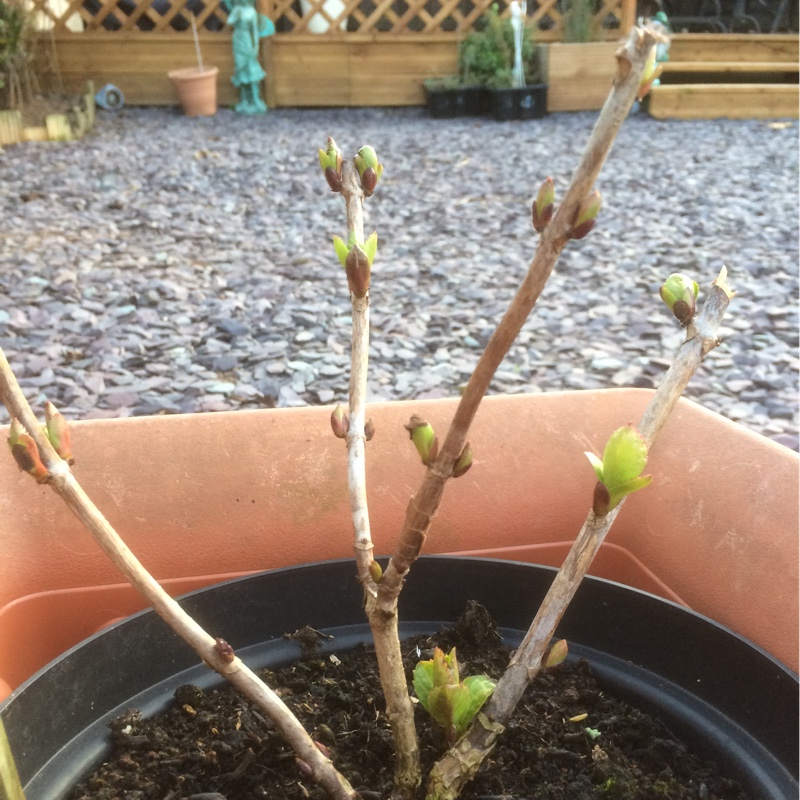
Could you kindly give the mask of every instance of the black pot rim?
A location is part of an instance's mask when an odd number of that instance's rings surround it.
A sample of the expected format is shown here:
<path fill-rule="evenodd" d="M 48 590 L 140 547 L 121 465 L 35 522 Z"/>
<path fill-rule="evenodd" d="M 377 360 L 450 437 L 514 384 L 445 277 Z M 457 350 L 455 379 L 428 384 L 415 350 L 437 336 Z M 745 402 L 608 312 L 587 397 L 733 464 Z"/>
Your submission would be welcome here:
<path fill-rule="evenodd" d="M 586 578 L 556 633 L 568 639 L 571 653 L 588 658 L 601 681 L 668 716 L 679 733 L 708 747 L 735 770 L 756 797 L 772 800 L 794 800 L 798 792 L 797 740 L 798 676 L 765 651 L 725 627 L 670 601 L 600 578 Z M 195 654 L 148 609 L 97 633 L 46 666 L 9 697 L 0 708 L 29 796 L 44 800 L 63 796 L 54 773 L 66 767 L 85 769 L 105 747 L 107 721 L 133 705 L 153 708 L 164 703 L 176 686 L 188 681 L 211 684 L 222 679 L 198 664 Z M 287 662 L 298 656 L 297 646 L 282 639 L 282 634 L 305 625 L 336 631 L 338 647 L 369 638 L 352 558 L 277 569 L 236 579 L 184 595 L 180 601 L 214 635 L 223 636 L 252 667 Z M 467 598 L 486 604 L 505 634 L 512 638 L 524 630 L 557 570 L 525 563 L 465 557 L 427 556 L 414 565 L 400 602 L 403 636 L 457 619 Z M 57 741 L 47 746 L 34 734 L 54 727 Z M 133 678 L 121 681 L 116 670 L 122 662 L 134 672 Z M 233 617 L 222 609 L 221 595 L 238 610 Z M 337 597 L 342 608 L 328 601 L 319 609 L 315 599 Z M 296 594 L 291 608 L 283 608 L 289 591 Z M 57 721 L 52 718 L 52 707 L 63 709 Z M 86 683 L 89 696 L 77 696 Z"/>

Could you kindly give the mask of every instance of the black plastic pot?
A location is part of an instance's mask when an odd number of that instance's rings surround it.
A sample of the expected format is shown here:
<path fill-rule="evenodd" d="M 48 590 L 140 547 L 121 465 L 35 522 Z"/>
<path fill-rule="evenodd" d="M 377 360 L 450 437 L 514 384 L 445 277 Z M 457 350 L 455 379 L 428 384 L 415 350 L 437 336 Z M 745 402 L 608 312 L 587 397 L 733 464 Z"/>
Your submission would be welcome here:
<path fill-rule="evenodd" d="M 485 89 L 478 87 L 465 87 L 450 89 L 431 89 L 426 87 L 427 108 L 430 115 L 435 118 L 453 118 L 463 116 L 476 116 L 486 113 L 488 106 Z"/>
<path fill-rule="evenodd" d="M 714 622 L 651 595 L 598 579 L 585 579 L 558 632 L 569 641 L 571 656 L 586 658 L 601 681 L 616 694 L 633 699 L 644 710 L 654 711 L 701 754 L 711 755 L 758 800 L 795 800 L 798 796 L 798 677 L 763 651 Z M 108 721 L 128 708 L 139 708 L 147 715 L 166 708 L 176 687 L 187 682 L 205 687 L 220 682 L 152 611 L 134 616 L 90 638 L 43 669 L 8 699 L 0 709 L 29 800 L 62 798 L 71 786 L 101 760 L 109 744 Z M 181 603 L 214 635 L 222 635 L 253 668 L 283 665 L 299 656 L 299 646 L 280 637 L 306 624 L 336 636 L 326 649 L 342 648 L 370 639 L 352 561 L 346 560 L 266 572 L 188 594 Z M 509 562 L 434 557 L 422 559 L 412 571 L 401 601 L 404 636 L 431 630 L 458 617 L 469 598 L 482 602 L 496 619 L 507 641 L 519 640 L 554 575 L 553 569 Z"/>
<path fill-rule="evenodd" d="M 492 89 L 490 93 L 491 111 L 497 121 L 538 119 L 544 116 L 547 110 L 547 84 L 535 84 L 522 88 Z"/>

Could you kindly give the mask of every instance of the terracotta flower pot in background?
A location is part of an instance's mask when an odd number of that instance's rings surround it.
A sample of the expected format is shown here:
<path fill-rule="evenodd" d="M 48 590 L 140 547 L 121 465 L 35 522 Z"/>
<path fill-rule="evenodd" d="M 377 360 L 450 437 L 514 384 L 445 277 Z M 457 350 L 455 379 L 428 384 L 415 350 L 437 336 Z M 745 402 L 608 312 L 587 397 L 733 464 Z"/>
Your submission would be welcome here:
<path fill-rule="evenodd" d="M 72 424 L 77 478 L 144 564 L 176 594 L 216 581 L 217 577 L 352 555 L 352 538 L 343 443 L 330 433 L 330 408 L 304 408 L 79 422 Z M 647 471 L 655 476 L 652 486 L 630 497 L 599 556 L 594 573 L 678 599 L 757 643 L 795 670 L 797 666 L 797 603 L 798 455 L 686 400 L 681 402 L 652 449 Z M 428 553 L 476 553 L 559 565 L 589 509 L 596 477 L 582 451 L 600 452 L 610 432 L 640 416 L 652 394 L 648 389 L 488 397 L 477 416 L 471 437 L 476 463 L 469 472 L 449 485 L 426 547 Z M 73 515 L 49 489 L 37 485 L 8 458 L 0 460 L 0 675 L 12 688 L 60 652 L 109 621 L 142 607 L 132 590 L 118 586 L 120 577 Z M 413 412 L 424 416 L 438 431 L 445 431 L 455 409 L 455 399 L 377 404 L 368 408 L 378 430 L 367 448 L 367 477 L 373 534 L 378 554 L 389 553 L 423 469 L 403 427 Z"/>
<path fill-rule="evenodd" d="M 186 116 L 207 116 L 214 115 L 217 110 L 217 77 L 220 70 L 216 67 L 192 67 L 169 71 L 168 76 L 175 86 L 180 103 Z"/>

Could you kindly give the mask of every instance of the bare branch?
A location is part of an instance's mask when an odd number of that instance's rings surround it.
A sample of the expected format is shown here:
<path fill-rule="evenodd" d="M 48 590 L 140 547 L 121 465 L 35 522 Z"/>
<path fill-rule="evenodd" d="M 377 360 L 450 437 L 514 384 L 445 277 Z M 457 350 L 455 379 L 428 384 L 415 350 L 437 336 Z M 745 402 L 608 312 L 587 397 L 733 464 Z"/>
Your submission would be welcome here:
<path fill-rule="evenodd" d="M 85 526 L 107 556 L 173 630 L 188 643 L 206 665 L 227 679 L 240 691 L 256 703 L 272 720 L 280 734 L 310 770 L 311 777 L 328 791 L 331 796 L 340 800 L 356 800 L 360 797 L 320 751 L 296 718 L 275 693 L 258 678 L 242 661 L 228 650 L 218 646 L 217 640 L 210 635 L 169 596 L 143 566 L 83 490 L 67 465 L 54 450 L 24 396 L 4 354 L 0 348 L 0 396 L 11 417 L 19 420 L 36 443 L 42 461 L 48 472 L 47 482 Z"/>
<path fill-rule="evenodd" d="M 649 53 L 659 37 L 651 28 L 632 30 L 627 42 L 616 53 L 618 67 L 611 92 L 601 112 L 578 167 L 574 174 L 562 203 L 542 235 L 527 274 L 481 357 L 467 385 L 438 458 L 427 471 L 419 490 L 409 503 L 400 542 L 380 586 L 379 599 L 382 608 L 389 610 L 396 601 L 406 574 L 420 553 L 432 520 L 440 505 L 446 480 L 452 476 L 453 468 L 465 445 L 470 425 L 495 373 L 517 336 L 539 297 L 563 249 L 567 243 L 580 206 L 589 195 L 618 132 L 629 112 L 639 87 Z"/>
<path fill-rule="evenodd" d="M 348 481 L 351 512 L 355 537 L 354 548 L 359 577 L 365 591 L 366 611 L 373 637 L 386 708 L 393 735 L 395 755 L 395 790 L 397 798 L 412 798 L 421 781 L 418 744 L 414 723 L 413 706 L 409 697 L 399 640 L 397 606 L 389 614 L 378 608 L 376 601 L 378 591 L 375 574 L 372 570 L 373 550 L 367 502 L 365 456 L 365 432 L 369 331 L 369 292 L 362 298 L 351 292 L 352 318 L 352 341 L 348 433 L 346 437 L 348 452 Z M 364 243 L 363 214 L 364 193 L 359 175 L 353 162 L 349 160 L 342 164 L 341 192 L 345 199 L 348 231 L 357 243 Z"/>
<path fill-rule="evenodd" d="M 528 684 L 539 672 L 544 655 L 566 610 L 624 502 L 624 497 L 617 507 L 601 518 L 590 511 L 579 534 L 540 607 L 523 641 L 517 650 L 478 721 L 470 730 L 437 764 L 431 772 L 431 787 L 428 794 L 440 800 L 450 800 L 458 796 L 463 786 L 475 773 L 484 759 L 492 750 L 499 734 L 503 731 Z M 699 316 L 688 329 L 687 336 L 673 363 L 644 413 L 639 429 L 649 448 L 669 415 L 674 409 L 684 389 L 707 353 L 718 344 L 717 331 L 733 294 L 726 285 L 726 271 L 723 267 Z"/>

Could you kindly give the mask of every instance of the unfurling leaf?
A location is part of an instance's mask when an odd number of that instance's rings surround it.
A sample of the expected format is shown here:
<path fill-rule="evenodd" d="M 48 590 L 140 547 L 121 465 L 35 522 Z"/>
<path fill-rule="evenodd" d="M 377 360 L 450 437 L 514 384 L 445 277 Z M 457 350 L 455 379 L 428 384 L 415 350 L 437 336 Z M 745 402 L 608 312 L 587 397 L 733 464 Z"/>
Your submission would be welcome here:
<path fill-rule="evenodd" d="M 436 722 L 447 731 L 448 740 L 452 743 L 464 733 L 472 720 L 492 693 L 496 684 L 486 676 L 470 676 L 461 682 L 455 648 L 447 655 L 439 648 L 435 648 L 433 659 L 419 662 L 415 668 L 413 677 L 414 689 L 422 705 Z"/>
<path fill-rule="evenodd" d="M 602 198 L 599 191 L 595 190 L 586 198 L 579 208 L 569 237 L 576 240 L 583 239 L 593 229 L 602 204 Z"/>
<path fill-rule="evenodd" d="M 593 511 L 598 516 L 604 516 L 616 507 L 623 497 L 648 485 L 653 480 L 651 475 L 640 476 L 647 462 L 647 446 L 643 438 L 631 424 L 619 429 L 612 434 L 605 447 L 602 461 L 593 454 L 586 453 L 600 481 L 595 488 L 593 500 Z"/>
<path fill-rule="evenodd" d="M 350 249 L 346 243 L 339 237 L 334 235 L 333 238 L 333 242 L 336 254 L 342 265 L 344 268 L 346 265 L 346 260 Z"/>
<path fill-rule="evenodd" d="M 694 317 L 696 309 L 696 302 L 699 292 L 699 284 L 682 273 L 672 273 L 658 291 L 662 300 L 673 313 L 682 326 L 686 326 Z"/>
<path fill-rule="evenodd" d="M 378 241 L 377 232 L 372 232 L 363 245 L 363 249 L 367 257 L 370 267 L 372 266 L 377 251 Z"/>

